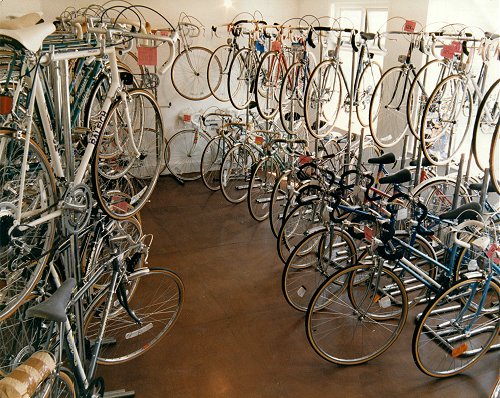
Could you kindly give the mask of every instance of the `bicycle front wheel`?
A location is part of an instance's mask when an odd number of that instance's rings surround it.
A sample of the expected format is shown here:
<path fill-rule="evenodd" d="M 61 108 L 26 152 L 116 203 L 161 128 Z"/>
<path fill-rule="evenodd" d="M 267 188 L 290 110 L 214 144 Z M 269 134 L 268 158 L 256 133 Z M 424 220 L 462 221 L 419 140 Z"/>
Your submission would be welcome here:
<path fill-rule="evenodd" d="M 213 191 L 216 191 L 220 189 L 220 171 L 223 159 L 226 154 L 232 146 L 231 140 L 221 134 L 211 139 L 204 149 L 201 160 L 201 174 L 203 182 L 207 188 Z"/>
<path fill-rule="evenodd" d="M 202 100 L 210 97 L 211 93 L 208 84 L 207 74 L 212 72 L 208 72 L 209 61 L 212 54 L 210 50 L 204 47 L 190 47 L 181 52 L 176 58 L 171 69 L 171 78 L 173 86 L 178 93 L 183 97 L 189 100 Z M 222 69 L 217 59 L 212 64 L 212 68 L 218 70 Z"/>
<path fill-rule="evenodd" d="M 277 114 L 279 106 L 279 94 L 286 67 L 283 55 L 275 51 L 269 51 L 262 57 L 257 70 L 255 97 L 258 111 L 261 117 L 265 119 L 271 119 Z"/>
<path fill-rule="evenodd" d="M 487 290 L 484 278 L 473 278 L 458 282 L 433 300 L 421 315 L 413 336 L 412 346 L 413 356 L 416 364 L 421 371 L 430 376 L 441 378 L 455 375 L 464 371 L 478 361 L 486 352 L 498 334 L 500 323 L 500 309 L 499 305 L 500 295 L 500 287 L 492 280 Z M 481 307 L 480 300 L 484 300 Z"/>
<path fill-rule="evenodd" d="M 254 93 L 257 70 L 259 62 L 256 53 L 246 47 L 237 52 L 232 60 L 228 76 L 228 84 L 229 98 L 232 104 L 236 109 L 241 110 L 245 108 L 250 102 L 253 97 Z"/>
<path fill-rule="evenodd" d="M 86 338 L 93 342 L 97 339 L 103 322 L 107 322 L 104 335 L 105 341 L 98 355 L 98 363 L 108 365 L 121 363 L 137 357 L 151 348 L 172 328 L 180 313 L 184 297 L 184 287 L 180 278 L 172 271 L 162 268 L 142 268 L 127 276 L 125 289 L 132 285 L 135 287 L 134 294 L 128 297 L 128 306 L 142 323 L 139 324 L 133 320 L 114 295 L 110 315 L 103 320 L 105 306 L 109 297 L 109 290 L 105 288 L 91 304 L 86 312 L 84 323 L 84 327 Z M 108 344 L 107 340 L 113 342 Z"/>
<path fill-rule="evenodd" d="M 369 127 L 369 110 L 372 97 L 376 86 L 382 75 L 382 67 L 376 62 L 369 62 L 363 70 L 359 80 L 359 82 L 356 93 L 356 97 L 354 102 L 356 106 L 356 113 L 360 124 L 364 127 Z"/>
<path fill-rule="evenodd" d="M 207 74 L 208 85 L 211 93 L 218 101 L 225 102 L 229 101 L 228 84 L 228 77 L 230 65 L 235 51 L 234 47 L 229 45 L 222 45 L 213 51 L 208 63 Z"/>
<path fill-rule="evenodd" d="M 382 354 L 394 343 L 401 332 L 406 320 L 408 308 L 404 286 L 394 273 L 387 269 L 362 265 L 357 265 L 339 271 L 326 280 L 314 294 L 308 308 L 306 316 L 306 331 L 309 342 L 314 350 L 327 361 L 341 365 L 355 365 L 367 362 Z"/>
<path fill-rule="evenodd" d="M 201 178 L 201 161 L 203 153 L 210 139 L 208 135 L 202 132 L 198 132 L 194 130 L 181 130 L 172 136 L 167 144 L 165 152 L 165 160 L 168 170 L 174 175 L 180 179 L 186 181 L 193 181 Z"/>
<path fill-rule="evenodd" d="M 394 146 L 402 139 L 409 129 L 406 108 L 408 103 L 407 98 L 411 81 L 409 75 L 410 70 L 404 67 L 397 66 L 388 70 L 383 74 L 375 88 L 371 101 L 369 111 L 369 123 L 370 131 L 374 141 L 380 148 L 388 148 Z"/>
<path fill-rule="evenodd" d="M 500 156 L 499 152 L 500 142 L 500 120 L 496 124 L 496 129 L 491 142 L 490 157 L 490 166 L 491 180 L 495 187 L 498 194 L 500 194 Z"/>
<path fill-rule="evenodd" d="M 111 217 L 117 219 L 125 219 L 137 213 L 147 202 L 155 186 L 160 172 L 164 167 L 164 144 L 163 124 L 159 107 L 153 96 L 147 91 L 140 89 L 129 91 L 125 100 L 121 100 L 114 104 L 107 115 L 95 150 L 93 168 L 93 183 L 98 201 L 102 209 Z"/>

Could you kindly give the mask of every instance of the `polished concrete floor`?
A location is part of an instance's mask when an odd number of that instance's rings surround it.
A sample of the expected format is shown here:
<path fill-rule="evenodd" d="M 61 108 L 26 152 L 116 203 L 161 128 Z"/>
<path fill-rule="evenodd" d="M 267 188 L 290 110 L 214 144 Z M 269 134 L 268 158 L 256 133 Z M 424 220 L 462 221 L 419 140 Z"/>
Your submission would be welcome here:
<path fill-rule="evenodd" d="M 180 318 L 168 335 L 142 357 L 121 365 L 99 368 L 105 378 L 107 390 L 123 388 L 135 391 L 137 397 L 285 397 L 289 398 L 324 397 L 488 397 L 500 373 L 500 353 L 488 353 L 478 365 L 463 374 L 446 380 L 437 380 L 424 375 L 414 365 L 411 353 L 412 319 L 408 319 L 406 327 L 396 343 L 381 356 L 369 363 L 353 367 L 340 367 L 324 361 L 310 347 L 305 336 L 303 315 L 289 307 L 282 296 L 280 284 L 282 265 L 275 251 L 276 242 L 267 222 L 256 223 L 249 214 L 245 203 L 234 205 L 225 201 L 220 192 L 210 193 L 200 181 L 181 186 L 168 177 L 162 177 L 149 204 L 142 212 L 144 233 L 154 233 L 149 265 L 170 267 L 181 276 L 185 286 L 185 302 Z"/>

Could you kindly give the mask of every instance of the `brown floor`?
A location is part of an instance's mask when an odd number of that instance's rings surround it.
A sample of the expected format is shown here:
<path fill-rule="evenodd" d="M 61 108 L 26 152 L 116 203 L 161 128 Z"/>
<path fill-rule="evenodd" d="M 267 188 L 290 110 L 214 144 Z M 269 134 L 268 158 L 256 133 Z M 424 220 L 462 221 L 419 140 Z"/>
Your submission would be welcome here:
<path fill-rule="evenodd" d="M 149 205 L 142 212 L 144 232 L 155 235 L 149 265 L 169 267 L 179 273 L 185 285 L 185 302 L 180 318 L 170 333 L 157 345 L 143 356 L 125 364 L 99 368 L 105 378 L 107 390 L 121 388 L 134 389 L 138 397 L 329 397 L 487 397 L 500 372 L 500 356 L 498 352 L 487 354 L 480 363 L 462 375 L 447 380 L 436 380 L 422 374 L 414 365 L 411 353 L 412 320 L 408 319 L 406 327 L 396 343 L 384 354 L 370 363 L 353 367 L 341 367 L 328 363 L 315 354 L 307 342 L 302 314 L 289 307 L 282 296 L 280 284 L 282 265 L 275 251 L 276 242 L 267 221 L 259 224 L 250 217 L 245 203 L 233 205 L 225 201 L 220 192 L 211 193 L 199 182 L 189 183 L 182 187 L 168 177 L 162 177 Z"/>

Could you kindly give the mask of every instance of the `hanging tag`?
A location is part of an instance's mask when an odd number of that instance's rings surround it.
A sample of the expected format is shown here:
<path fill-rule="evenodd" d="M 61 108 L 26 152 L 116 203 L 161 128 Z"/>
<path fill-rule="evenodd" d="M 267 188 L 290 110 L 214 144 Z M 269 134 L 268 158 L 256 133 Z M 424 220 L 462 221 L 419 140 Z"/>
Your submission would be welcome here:
<path fill-rule="evenodd" d="M 138 46 L 137 49 L 138 61 L 138 65 L 145 66 L 156 66 L 157 64 L 157 47 Z"/>
<path fill-rule="evenodd" d="M 5 94 L 1 94 L 3 95 L 0 95 L 0 115 L 7 115 L 11 113 L 13 108 L 13 97 L 9 95 Z"/>
<path fill-rule="evenodd" d="M 399 221 L 407 219 L 408 215 L 408 209 L 406 208 L 400 208 L 402 209 L 398 210 L 396 217 L 396 220 Z"/>
<path fill-rule="evenodd" d="M 457 53 L 461 54 L 462 52 L 462 47 L 461 42 L 457 41 L 453 41 L 451 44 L 454 48 L 454 52 Z"/>
<path fill-rule="evenodd" d="M 274 51 L 280 51 L 281 49 L 281 42 L 276 40 L 271 43 L 271 50 Z"/>
<path fill-rule="evenodd" d="M 454 57 L 455 53 L 455 46 L 453 45 L 444 45 L 442 49 L 441 50 L 441 56 L 448 59 L 452 59 Z"/>
<path fill-rule="evenodd" d="M 311 156 L 305 155 L 300 155 L 299 158 L 299 163 L 302 165 L 306 164 L 311 162 L 312 160 Z"/>
<path fill-rule="evenodd" d="M 263 145 L 264 141 L 264 138 L 262 137 L 257 136 L 256 138 L 255 136 L 255 143 L 258 145 Z"/>
<path fill-rule="evenodd" d="M 371 242 L 373 237 L 373 231 L 370 227 L 366 226 L 364 228 L 365 240 Z"/>
<path fill-rule="evenodd" d="M 379 299 L 378 302 L 378 303 L 380 307 L 386 309 L 384 308 L 389 308 L 391 305 L 391 299 L 389 296 L 385 296 L 385 297 Z"/>
<path fill-rule="evenodd" d="M 498 247 L 496 244 L 497 243 L 493 243 L 488 249 L 486 252 L 486 256 L 491 259 L 492 259 Z"/>
<path fill-rule="evenodd" d="M 410 20 L 406 20 L 406 21 L 403 28 L 404 31 L 409 33 L 413 33 L 415 30 L 416 25 L 416 21 Z"/>

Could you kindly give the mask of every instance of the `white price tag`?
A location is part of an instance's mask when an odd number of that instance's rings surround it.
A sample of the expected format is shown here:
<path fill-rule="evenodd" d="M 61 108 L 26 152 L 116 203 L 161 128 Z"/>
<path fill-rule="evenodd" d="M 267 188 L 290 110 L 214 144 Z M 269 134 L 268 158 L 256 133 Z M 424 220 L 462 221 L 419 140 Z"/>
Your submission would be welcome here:
<path fill-rule="evenodd" d="M 400 221 L 401 220 L 407 219 L 408 215 L 408 209 L 406 208 L 400 208 L 402 209 L 398 210 L 396 217 L 396 220 Z"/>
<path fill-rule="evenodd" d="M 390 297 L 386 296 L 382 298 L 378 301 L 380 307 L 383 308 L 387 308 L 391 306 L 391 301 Z"/>
<path fill-rule="evenodd" d="M 298 289 L 297 294 L 298 296 L 302 298 L 305 294 L 307 290 L 302 286 Z"/>

